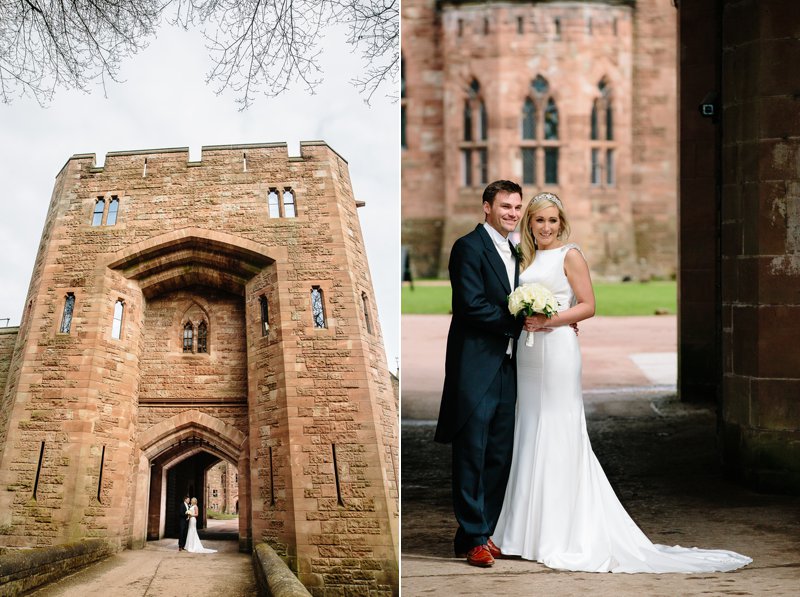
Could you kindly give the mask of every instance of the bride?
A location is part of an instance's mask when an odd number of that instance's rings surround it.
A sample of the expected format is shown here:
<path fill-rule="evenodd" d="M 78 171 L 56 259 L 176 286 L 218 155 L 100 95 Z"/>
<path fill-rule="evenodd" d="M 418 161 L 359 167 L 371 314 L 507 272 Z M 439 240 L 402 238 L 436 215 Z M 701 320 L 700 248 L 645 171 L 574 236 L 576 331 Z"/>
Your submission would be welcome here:
<path fill-rule="evenodd" d="M 489 546 L 494 556 L 511 555 L 537 561 L 552 568 L 588 572 L 698 572 L 729 571 L 751 563 L 751 558 L 729 551 L 653 545 L 633 521 L 618 500 L 592 450 L 586 428 L 581 389 L 581 357 L 577 336 L 568 325 L 594 316 L 595 302 L 588 266 L 577 244 L 564 244 L 570 230 L 560 199 L 552 193 L 540 193 L 531 200 L 522 219 L 522 255 L 520 284 L 538 283 L 548 288 L 559 302 L 558 314 L 549 320 L 542 315 L 526 318 L 525 330 L 536 331 L 533 347 L 526 347 L 524 333 L 518 343 L 517 364 L 518 392 L 512 464 L 501 513 Z"/>
<path fill-rule="evenodd" d="M 186 551 L 194 553 L 216 553 L 217 550 L 204 548 L 197 533 L 196 521 L 199 511 L 197 505 L 198 501 L 196 497 L 191 498 L 191 505 L 188 511 L 189 517 L 189 524 L 185 548 Z"/>

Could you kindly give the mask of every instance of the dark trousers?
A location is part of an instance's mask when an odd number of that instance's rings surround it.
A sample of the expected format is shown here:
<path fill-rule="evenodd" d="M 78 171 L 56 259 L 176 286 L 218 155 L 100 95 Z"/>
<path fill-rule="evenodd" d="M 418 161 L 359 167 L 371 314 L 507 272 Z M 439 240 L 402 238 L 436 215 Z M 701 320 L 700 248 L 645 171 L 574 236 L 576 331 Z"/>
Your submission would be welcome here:
<path fill-rule="evenodd" d="M 184 548 L 187 540 L 188 530 L 188 522 L 185 516 L 180 519 L 179 530 L 179 547 Z"/>
<path fill-rule="evenodd" d="M 454 540 L 454 549 L 456 554 L 464 553 L 473 547 L 485 544 L 495 529 L 502 505 L 510 469 L 513 447 L 516 395 L 516 375 L 512 360 L 506 358 L 485 395 L 463 427 L 454 437 L 452 445 L 452 474 L 454 510 L 459 527 Z"/>

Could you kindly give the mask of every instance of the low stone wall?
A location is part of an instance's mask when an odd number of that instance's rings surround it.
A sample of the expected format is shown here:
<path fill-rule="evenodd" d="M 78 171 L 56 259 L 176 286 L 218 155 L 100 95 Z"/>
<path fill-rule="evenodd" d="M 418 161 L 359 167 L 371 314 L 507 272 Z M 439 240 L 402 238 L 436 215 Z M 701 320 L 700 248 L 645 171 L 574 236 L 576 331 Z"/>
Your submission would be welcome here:
<path fill-rule="evenodd" d="M 260 597 L 310 597 L 310 594 L 277 553 L 267 543 L 260 543 L 253 549 L 253 562 L 255 575 Z"/>
<path fill-rule="evenodd" d="M 62 545 L 30 549 L 7 550 L 0 555 L 0 597 L 6 597 L 19 595 L 43 584 L 57 580 L 88 565 L 111 555 L 114 551 L 112 547 L 102 539 L 91 539 Z"/>

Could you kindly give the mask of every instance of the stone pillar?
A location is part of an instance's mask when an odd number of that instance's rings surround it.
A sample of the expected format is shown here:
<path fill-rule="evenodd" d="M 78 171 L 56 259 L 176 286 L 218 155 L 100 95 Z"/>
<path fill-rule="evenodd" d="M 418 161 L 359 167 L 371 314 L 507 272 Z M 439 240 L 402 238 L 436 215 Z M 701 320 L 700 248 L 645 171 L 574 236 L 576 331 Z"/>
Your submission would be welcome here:
<path fill-rule="evenodd" d="M 719 219 L 719 189 L 717 179 L 719 172 L 719 116 L 703 117 L 699 109 L 700 104 L 712 92 L 719 92 L 721 61 L 718 27 L 719 17 L 715 0 L 701 2 L 686 2 L 680 8 L 680 137 L 679 254 L 680 258 L 678 327 L 679 331 L 679 387 L 681 399 L 690 402 L 718 400 L 721 389 Z"/>
<path fill-rule="evenodd" d="M 795 2 L 748 0 L 722 3 L 722 173 L 722 342 L 723 362 L 722 439 L 725 466 L 756 489 L 800 491 L 800 351 L 796 349 L 800 323 L 800 130 L 799 69 L 790 67 L 800 61 L 800 16 Z"/>

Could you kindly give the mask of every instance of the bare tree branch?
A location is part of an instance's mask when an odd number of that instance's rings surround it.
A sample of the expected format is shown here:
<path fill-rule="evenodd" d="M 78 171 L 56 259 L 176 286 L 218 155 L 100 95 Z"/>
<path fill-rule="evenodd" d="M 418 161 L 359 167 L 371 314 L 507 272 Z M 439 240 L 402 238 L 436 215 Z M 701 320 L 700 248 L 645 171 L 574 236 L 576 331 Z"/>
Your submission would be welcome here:
<path fill-rule="evenodd" d="M 109 79 L 117 81 L 120 62 L 144 48 L 163 18 L 185 28 L 197 26 L 203 30 L 213 64 L 207 78 L 218 93 L 231 89 L 242 109 L 250 106 L 258 95 L 277 96 L 296 82 L 313 94 L 323 78 L 319 62 L 323 33 L 330 25 L 345 24 L 348 28 L 347 43 L 360 54 L 364 63 L 364 71 L 351 79 L 368 103 L 383 84 L 390 86 L 387 96 L 396 99 L 395 87 L 399 69 L 399 0 L 0 0 L 0 101 L 9 103 L 18 96 L 31 95 L 41 104 L 49 103 L 57 89 L 79 89 L 88 92 L 91 84 Z"/>

